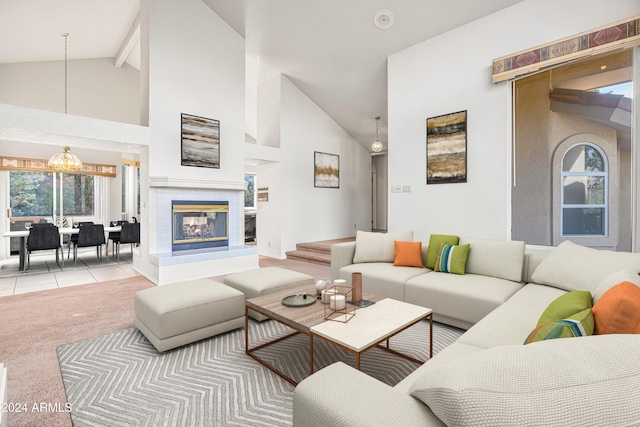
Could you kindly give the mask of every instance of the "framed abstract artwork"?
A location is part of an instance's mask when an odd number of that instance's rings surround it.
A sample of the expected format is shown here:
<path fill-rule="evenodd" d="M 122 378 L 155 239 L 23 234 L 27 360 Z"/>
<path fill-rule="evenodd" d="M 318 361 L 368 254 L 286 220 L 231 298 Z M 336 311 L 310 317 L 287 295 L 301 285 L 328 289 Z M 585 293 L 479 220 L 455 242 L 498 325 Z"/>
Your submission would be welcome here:
<path fill-rule="evenodd" d="M 339 156 L 332 154 L 315 151 L 314 154 L 314 187 L 325 188 L 339 188 Z"/>
<path fill-rule="evenodd" d="M 183 113 L 181 115 L 181 165 L 188 166 L 213 168 L 220 169 L 220 121 L 201 117 Z"/>
<path fill-rule="evenodd" d="M 435 117 L 428 118 L 426 124 L 426 172 L 427 184 L 458 183 L 465 183 L 467 179 L 467 110 Z"/>

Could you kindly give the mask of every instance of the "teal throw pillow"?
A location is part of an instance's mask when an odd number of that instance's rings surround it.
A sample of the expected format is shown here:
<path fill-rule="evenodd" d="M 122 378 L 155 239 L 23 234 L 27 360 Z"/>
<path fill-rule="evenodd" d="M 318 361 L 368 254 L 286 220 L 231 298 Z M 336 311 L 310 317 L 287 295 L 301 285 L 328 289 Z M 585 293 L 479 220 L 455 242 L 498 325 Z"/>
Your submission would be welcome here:
<path fill-rule="evenodd" d="M 438 255 L 439 255 L 440 251 L 441 244 L 444 243 L 452 245 L 459 245 L 459 236 L 447 235 L 431 234 L 426 258 L 425 265 L 427 268 L 434 269 Z"/>
<path fill-rule="evenodd" d="M 462 245 L 454 245 L 442 243 L 440 249 L 434 268 L 435 272 L 440 272 L 458 274 L 462 275 L 465 274 L 465 269 L 468 253 L 470 248 L 470 244 Z"/>

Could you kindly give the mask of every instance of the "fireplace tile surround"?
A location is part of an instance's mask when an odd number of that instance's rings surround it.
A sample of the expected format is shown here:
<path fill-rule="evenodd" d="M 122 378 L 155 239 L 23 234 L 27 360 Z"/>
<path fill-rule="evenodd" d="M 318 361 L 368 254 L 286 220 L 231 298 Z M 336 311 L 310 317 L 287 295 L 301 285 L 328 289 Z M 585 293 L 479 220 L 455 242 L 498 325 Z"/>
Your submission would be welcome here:
<path fill-rule="evenodd" d="M 182 264 L 192 263 L 186 271 L 182 266 L 183 274 L 189 272 L 184 276 L 203 277 L 221 274 L 226 274 L 231 271 L 215 271 L 220 268 L 234 268 L 238 271 L 250 268 L 257 268 L 258 248 L 254 246 L 245 246 L 243 234 L 244 226 L 244 191 L 232 189 L 188 188 L 161 187 L 152 189 L 156 194 L 157 224 L 157 253 L 149 254 L 150 262 L 158 267 L 158 284 L 169 283 L 174 279 L 165 280 L 163 276 L 175 277 L 175 269 Z M 228 201 L 228 246 L 215 248 L 172 251 L 173 236 L 172 231 L 172 204 L 173 200 L 190 201 Z M 172 272 L 163 275 L 163 269 Z"/>
<path fill-rule="evenodd" d="M 158 254 L 172 253 L 172 201 L 176 200 L 207 201 L 215 200 L 228 201 L 229 205 L 229 218 L 228 223 L 229 247 L 240 246 L 244 246 L 241 240 L 240 231 L 244 228 L 243 203 L 243 192 L 230 190 L 195 189 L 185 188 L 159 188 L 157 191 L 157 222 Z"/>

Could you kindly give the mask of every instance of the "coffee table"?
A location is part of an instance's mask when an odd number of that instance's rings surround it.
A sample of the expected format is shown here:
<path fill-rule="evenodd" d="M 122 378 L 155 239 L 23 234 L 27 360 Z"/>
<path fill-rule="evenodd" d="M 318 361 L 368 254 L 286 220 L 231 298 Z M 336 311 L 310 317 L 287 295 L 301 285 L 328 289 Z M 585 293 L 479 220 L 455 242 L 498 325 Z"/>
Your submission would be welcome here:
<path fill-rule="evenodd" d="M 360 369 L 360 355 L 373 347 L 378 347 L 419 364 L 424 362 L 389 348 L 389 338 L 424 319 L 429 318 L 430 324 L 430 357 L 432 357 L 433 329 L 432 310 L 430 309 L 364 292 L 363 299 L 377 302 L 366 308 L 357 308 L 356 313 L 347 323 L 325 319 L 325 306 L 319 301 L 307 307 L 287 307 L 282 304 L 282 299 L 286 296 L 305 292 L 312 297 L 316 294 L 313 286 L 306 285 L 248 299 L 245 303 L 245 352 L 250 356 L 295 386 L 297 382 L 259 357 L 255 352 L 263 348 L 301 333 L 308 336 L 310 353 L 309 374 L 313 374 L 313 350 L 314 336 L 346 350 L 356 355 L 356 368 Z M 249 309 L 256 311 L 295 330 L 295 332 L 249 349 L 249 326 L 248 313 Z M 386 346 L 379 345 L 386 341 Z"/>

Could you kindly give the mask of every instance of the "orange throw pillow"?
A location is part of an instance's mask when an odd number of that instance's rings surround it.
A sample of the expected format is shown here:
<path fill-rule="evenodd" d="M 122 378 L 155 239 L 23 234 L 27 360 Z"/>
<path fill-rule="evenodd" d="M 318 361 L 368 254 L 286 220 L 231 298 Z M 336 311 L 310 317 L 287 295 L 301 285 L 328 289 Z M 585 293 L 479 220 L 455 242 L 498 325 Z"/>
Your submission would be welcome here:
<path fill-rule="evenodd" d="M 593 307 L 593 312 L 595 323 L 595 327 L 594 334 L 640 334 L 640 287 L 630 282 L 623 282 L 606 291 Z"/>
<path fill-rule="evenodd" d="M 423 267 L 422 254 L 422 242 L 412 242 L 394 241 L 395 249 L 395 253 L 394 266 Z"/>

